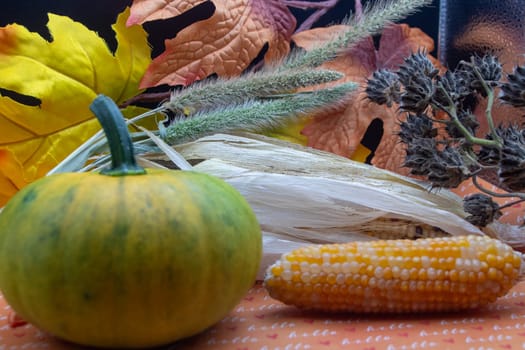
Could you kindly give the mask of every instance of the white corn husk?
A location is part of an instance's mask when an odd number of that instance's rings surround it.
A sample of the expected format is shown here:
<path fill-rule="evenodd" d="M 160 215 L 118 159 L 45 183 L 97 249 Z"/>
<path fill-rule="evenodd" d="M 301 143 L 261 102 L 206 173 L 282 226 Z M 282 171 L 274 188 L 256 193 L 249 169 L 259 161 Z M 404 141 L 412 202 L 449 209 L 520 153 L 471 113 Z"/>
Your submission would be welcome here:
<path fill-rule="evenodd" d="M 265 268 L 281 254 L 301 245 L 322 242 L 342 242 L 354 240 L 374 239 L 376 235 L 387 234 L 392 238 L 405 237 L 403 232 L 409 225 L 416 227 L 420 236 L 445 235 L 488 234 L 495 237 L 502 228 L 488 228 L 484 233 L 464 219 L 467 214 L 463 211 L 461 198 L 447 190 L 429 190 L 429 184 L 328 153 L 253 134 L 215 134 L 174 148 L 191 162 L 199 161 L 192 169 L 220 177 L 235 187 L 250 203 L 261 225 L 264 237 L 264 257 L 259 277 L 263 274 Z M 521 229 L 504 225 L 507 236 L 516 237 Z M 147 159 L 166 159 L 163 155 L 151 156 Z M 521 239 L 514 239 L 516 245 Z"/>
<path fill-rule="evenodd" d="M 428 184 L 329 153 L 286 143 L 258 135 L 242 136 L 218 134 L 175 147 L 187 160 L 205 160 L 194 166 L 194 170 L 210 173 L 227 181 L 240 191 L 252 206 L 264 230 L 288 238 L 292 237 L 299 240 L 332 242 L 348 240 L 347 232 L 359 231 L 360 226 L 380 218 L 388 217 L 423 223 L 438 227 L 450 234 L 481 234 L 480 230 L 463 219 L 465 215 L 460 198 L 448 190 L 429 191 Z"/>

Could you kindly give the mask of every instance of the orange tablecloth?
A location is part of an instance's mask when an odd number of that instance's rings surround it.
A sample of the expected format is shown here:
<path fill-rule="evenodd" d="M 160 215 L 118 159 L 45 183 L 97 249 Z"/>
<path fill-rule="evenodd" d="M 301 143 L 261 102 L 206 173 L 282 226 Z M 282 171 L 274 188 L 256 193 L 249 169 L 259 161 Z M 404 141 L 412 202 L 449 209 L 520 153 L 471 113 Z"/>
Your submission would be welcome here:
<path fill-rule="evenodd" d="M 202 349 L 256 350 L 350 349 L 355 350 L 366 350 L 459 349 L 463 350 L 514 349 L 525 349 L 525 282 L 522 282 L 497 302 L 482 310 L 458 314 L 395 316 L 380 316 L 370 317 L 350 315 L 333 315 L 310 313 L 286 306 L 270 298 L 260 284 L 256 285 L 230 314 L 218 324 L 199 335 L 168 347 L 174 350 Z M 0 296 L 0 350 L 37 349 L 62 350 L 80 349 L 80 347 L 60 341 L 28 325 L 11 329 L 8 323 L 9 308 Z"/>

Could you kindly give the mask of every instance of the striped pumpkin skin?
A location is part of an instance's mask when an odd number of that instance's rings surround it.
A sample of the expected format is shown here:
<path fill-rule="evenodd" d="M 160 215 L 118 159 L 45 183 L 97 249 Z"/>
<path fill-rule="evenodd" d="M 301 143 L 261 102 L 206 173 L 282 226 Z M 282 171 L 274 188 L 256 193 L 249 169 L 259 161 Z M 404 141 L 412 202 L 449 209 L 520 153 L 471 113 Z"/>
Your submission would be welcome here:
<path fill-rule="evenodd" d="M 337 244 L 314 245 L 300 248 L 285 254 L 274 264 L 267 269 L 264 285 L 272 297 L 285 303 L 307 309 L 336 312 L 379 313 L 401 313 L 454 311 L 478 308 L 494 301 L 508 292 L 520 277 L 522 266 L 522 255 L 500 241 L 484 236 L 454 236 L 413 240 L 383 240 Z"/>
<path fill-rule="evenodd" d="M 262 240 L 259 225 L 249 205 L 235 189 L 221 180 L 208 175 L 192 172 L 147 169 L 146 175 L 112 177 L 93 173 L 67 173 L 44 178 L 26 187 L 11 200 L 0 215 L 0 287 L 10 305 L 27 321 L 59 337 L 76 343 L 107 347 L 150 347 L 168 343 L 197 333 L 220 320 L 230 311 L 254 283 L 262 252 Z"/>

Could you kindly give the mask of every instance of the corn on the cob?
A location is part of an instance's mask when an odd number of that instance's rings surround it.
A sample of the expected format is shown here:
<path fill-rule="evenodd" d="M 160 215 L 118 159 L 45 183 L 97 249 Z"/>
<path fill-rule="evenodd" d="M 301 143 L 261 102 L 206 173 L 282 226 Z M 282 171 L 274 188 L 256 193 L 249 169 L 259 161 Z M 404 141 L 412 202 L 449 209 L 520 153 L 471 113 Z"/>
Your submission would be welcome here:
<path fill-rule="evenodd" d="M 264 284 L 270 296 L 285 303 L 308 309 L 331 311 L 373 313 L 450 311 L 476 308 L 492 302 L 506 293 L 519 280 L 523 256 L 501 241 L 484 236 L 453 236 L 453 237 L 412 240 L 385 240 L 336 244 L 313 245 L 297 249 L 285 254 L 274 264 L 268 268 Z"/>

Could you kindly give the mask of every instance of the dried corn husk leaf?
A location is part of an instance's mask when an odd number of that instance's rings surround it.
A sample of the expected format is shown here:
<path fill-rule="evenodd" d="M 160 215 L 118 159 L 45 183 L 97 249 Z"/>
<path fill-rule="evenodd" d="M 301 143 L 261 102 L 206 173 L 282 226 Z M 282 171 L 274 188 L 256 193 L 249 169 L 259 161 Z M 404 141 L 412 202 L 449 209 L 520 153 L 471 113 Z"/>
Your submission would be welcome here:
<path fill-rule="evenodd" d="M 449 191 L 430 192 L 426 183 L 325 152 L 319 151 L 256 135 L 242 136 L 217 134 L 175 147 L 188 161 L 204 160 L 194 166 L 194 170 L 210 173 L 224 179 L 236 187 L 248 200 L 256 212 L 264 230 L 290 238 L 328 242 L 348 239 L 348 233 L 358 233 L 373 220 L 398 219 L 405 223 L 414 222 L 434 226 L 450 234 L 481 234 L 479 229 L 466 222 L 460 198 Z"/>
<path fill-rule="evenodd" d="M 195 164 L 193 170 L 207 173 L 220 177 L 235 187 L 249 202 L 256 214 L 264 234 L 264 257 L 260 273 L 261 278 L 266 266 L 281 254 L 303 244 L 386 238 L 409 238 L 445 235 L 488 234 L 520 247 L 522 228 L 497 225 L 483 232 L 466 221 L 461 198 L 448 190 L 430 191 L 427 183 L 329 153 L 257 135 L 247 134 L 231 135 L 217 134 L 175 147 L 190 163 Z M 145 158 L 160 163 L 168 161 L 166 155 L 149 155 Z"/>

